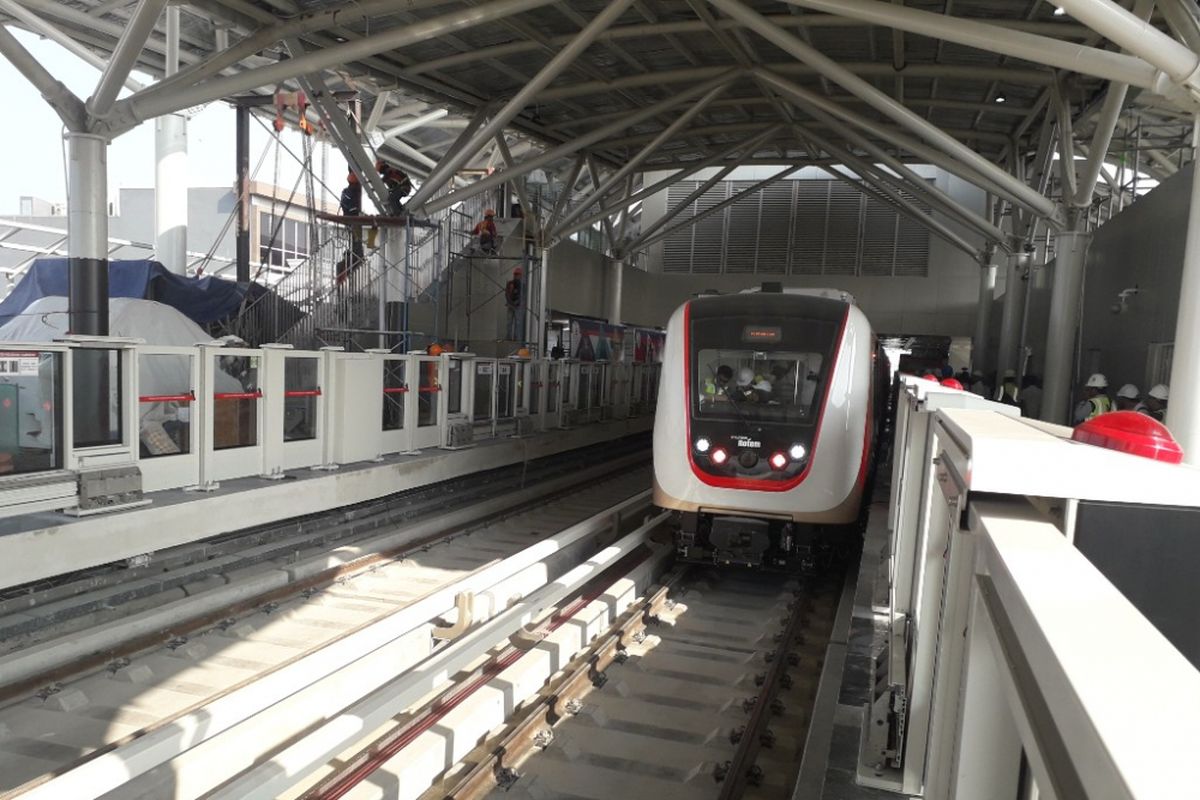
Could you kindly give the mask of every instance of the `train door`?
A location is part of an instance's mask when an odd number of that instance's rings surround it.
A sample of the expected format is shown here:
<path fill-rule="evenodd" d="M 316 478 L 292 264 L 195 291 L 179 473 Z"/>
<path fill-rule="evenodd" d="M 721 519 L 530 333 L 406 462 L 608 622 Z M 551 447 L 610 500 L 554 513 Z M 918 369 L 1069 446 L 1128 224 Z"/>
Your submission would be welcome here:
<path fill-rule="evenodd" d="M 419 452 L 422 448 L 439 446 L 441 442 L 441 425 L 439 396 L 444 382 L 443 365 L 440 356 L 412 355 L 408 356 L 407 370 L 410 376 L 409 382 L 410 390 L 415 382 L 416 393 L 409 392 L 410 400 L 407 404 L 406 425 L 411 433 L 411 453 Z"/>
<path fill-rule="evenodd" d="M 494 415 L 496 361 L 492 359 L 476 359 L 474 363 L 474 378 L 472 390 L 473 425 L 475 438 L 491 438 L 494 434 L 495 413 Z"/>
<path fill-rule="evenodd" d="M 515 420 L 517 400 L 517 364 L 511 359 L 500 359 L 496 364 L 495 397 L 496 436 L 510 435 L 515 432 L 516 424 Z"/>
<path fill-rule="evenodd" d="M 470 446 L 473 441 L 472 401 L 473 397 L 472 388 L 474 376 L 474 358 L 473 354 L 447 353 L 441 356 L 443 363 L 443 371 L 446 379 L 444 391 L 440 393 L 441 413 L 443 421 L 442 430 L 441 447 L 447 449 L 457 449 Z"/>

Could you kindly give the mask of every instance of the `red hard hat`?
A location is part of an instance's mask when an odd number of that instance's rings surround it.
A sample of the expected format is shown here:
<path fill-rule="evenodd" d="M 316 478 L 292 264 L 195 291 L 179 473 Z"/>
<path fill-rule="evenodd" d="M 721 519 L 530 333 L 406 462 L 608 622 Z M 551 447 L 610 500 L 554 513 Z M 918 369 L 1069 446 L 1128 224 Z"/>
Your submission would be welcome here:
<path fill-rule="evenodd" d="M 948 378 L 941 381 L 941 385 L 947 388 L 958 390 L 963 390 L 964 388 L 961 382 L 953 378 Z"/>
<path fill-rule="evenodd" d="M 513 269 L 513 273 L 515 276 L 519 276 L 523 274 L 521 267 L 516 267 Z"/>
<path fill-rule="evenodd" d="M 939 382 L 939 378 L 932 373 L 926 372 L 922 377 L 922 379 L 937 382 Z"/>
<path fill-rule="evenodd" d="M 488 208 L 484 210 L 484 217 L 491 217 L 496 215 L 496 211 L 492 208 Z"/>
<path fill-rule="evenodd" d="M 357 174 L 352 171 L 347 175 L 347 182 L 352 185 L 360 183 Z"/>

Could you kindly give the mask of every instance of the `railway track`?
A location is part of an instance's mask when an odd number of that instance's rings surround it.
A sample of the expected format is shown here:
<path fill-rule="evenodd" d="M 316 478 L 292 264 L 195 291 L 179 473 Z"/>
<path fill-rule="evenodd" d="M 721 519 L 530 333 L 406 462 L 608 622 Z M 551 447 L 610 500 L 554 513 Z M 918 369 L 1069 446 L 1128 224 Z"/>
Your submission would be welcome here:
<path fill-rule="evenodd" d="M 493 797 L 559 798 L 565 800 L 628 798 L 790 798 L 841 586 L 835 579 L 800 581 L 783 576 L 677 568 L 655 579 L 644 560 L 616 575 L 598 577 L 597 588 L 559 606 L 527 666 L 521 648 L 497 647 L 489 660 L 339 754 L 316 778 L 286 796 L 314 800 L 393 798 L 435 800 Z M 548 653 L 567 654 L 570 663 L 551 669 L 537 660 Z M 670 559 L 659 558 L 650 569 L 665 569 Z"/>
<path fill-rule="evenodd" d="M 696 799 L 701 798 L 791 798 L 840 588 L 836 581 L 797 581 L 780 576 L 691 569 L 649 602 L 649 625 L 635 623 L 603 681 L 579 681 L 557 701 L 562 708 L 561 723 L 521 752 L 515 747 L 498 770 L 495 750 L 475 766 L 475 785 L 464 777 L 428 792 L 425 798 L 521 797 L 572 800 L 612 798 Z M 491 762 L 493 789 L 483 792 L 479 779 Z"/>
<path fill-rule="evenodd" d="M 22 645 L 0 656 L 0 693 L 0 797 L 198 797 L 266 754 L 307 718 L 312 725 L 336 709 L 311 705 L 285 712 L 285 701 L 321 679 L 360 689 L 419 662 L 471 624 L 500 614 L 513 599 L 533 592 L 630 526 L 647 505 L 648 470 L 628 455 L 599 465 L 557 463 L 534 475 L 540 486 L 522 489 L 531 476 L 496 483 L 476 502 L 452 510 L 444 492 L 404 504 L 403 524 L 353 512 L 333 526 L 342 535 L 297 527 L 291 538 L 251 537 L 248 548 L 226 548 L 220 570 L 201 572 L 196 583 L 161 581 L 162 594 L 127 592 L 109 570 L 34 589 L 49 604 L 60 603 L 50 624 L 21 628 Z M 134 601 L 118 612 L 92 594 L 130 596 Z M 190 569 L 204 560 L 166 555 L 167 568 Z M 21 626 L 32 613 L 14 610 L 6 620 Z M 84 612 L 64 614 L 72 602 Z"/>

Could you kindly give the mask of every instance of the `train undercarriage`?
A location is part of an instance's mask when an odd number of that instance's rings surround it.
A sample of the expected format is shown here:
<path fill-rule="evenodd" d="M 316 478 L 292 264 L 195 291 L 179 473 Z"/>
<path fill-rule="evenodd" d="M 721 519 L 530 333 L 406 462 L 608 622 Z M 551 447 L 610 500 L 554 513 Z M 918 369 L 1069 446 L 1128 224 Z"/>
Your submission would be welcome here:
<path fill-rule="evenodd" d="M 843 525 L 799 523 L 788 520 L 744 515 L 682 512 L 677 515 L 674 538 L 677 558 L 682 561 L 711 565 L 809 573 L 825 572 L 859 552 L 862 545 L 862 526 L 858 523 Z"/>

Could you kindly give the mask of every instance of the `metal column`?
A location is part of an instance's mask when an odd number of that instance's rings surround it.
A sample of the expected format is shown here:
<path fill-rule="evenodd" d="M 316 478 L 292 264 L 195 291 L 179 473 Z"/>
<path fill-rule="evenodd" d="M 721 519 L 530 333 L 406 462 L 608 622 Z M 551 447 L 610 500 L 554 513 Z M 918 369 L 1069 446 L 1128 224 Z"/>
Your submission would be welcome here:
<path fill-rule="evenodd" d="M 157 258 L 171 273 L 186 275 L 187 261 L 188 184 L 186 116 L 172 113 L 156 119 L 155 225 Z M 173 5 L 166 8 L 167 51 L 165 65 L 165 76 L 173 75 L 178 69 L 180 7 Z"/>
<path fill-rule="evenodd" d="M 1179 298 L 1170 385 L 1170 394 L 1166 422 L 1172 433 L 1183 449 L 1185 462 L 1193 464 L 1200 464 L 1200 170 L 1193 165 L 1191 200 L 1183 263 L 1182 281 Z M 1197 118 L 1193 132 L 1193 145 L 1200 144 L 1200 118 Z"/>
<path fill-rule="evenodd" d="M 109 326 L 108 305 L 108 270 L 107 147 L 107 139 L 93 134 L 70 132 L 68 136 L 68 191 L 69 331 L 74 334 L 91 335 L 107 335 Z"/>
<path fill-rule="evenodd" d="M 620 325 L 622 311 L 623 274 L 626 263 L 624 259 L 615 259 L 611 261 L 607 298 L 607 318 L 610 325 Z"/>
<path fill-rule="evenodd" d="M 1085 258 L 1091 235 L 1081 230 L 1059 232 L 1056 238 L 1056 253 L 1047 332 L 1042 419 L 1061 424 L 1070 422 L 1068 403 L 1072 386 L 1074 354 L 1080 315 Z"/>
<path fill-rule="evenodd" d="M 997 388 L 1006 370 L 1016 370 L 1018 366 L 1018 345 L 1024 306 L 1025 294 L 1028 288 L 1028 283 L 1025 277 L 1032 260 L 1032 253 L 1023 252 L 1010 255 L 1007 269 L 1005 294 L 1003 300 L 1000 338 L 995 366 L 997 373 Z"/>
<path fill-rule="evenodd" d="M 236 188 L 238 211 L 236 233 L 236 278 L 238 282 L 250 282 L 250 217 L 249 174 L 249 158 L 250 144 L 249 139 L 250 111 L 248 107 L 238 104 L 236 108 Z"/>
<path fill-rule="evenodd" d="M 983 265 L 980 271 L 979 297 L 976 314 L 976 325 L 972 353 L 972 370 L 982 374 L 986 374 L 989 351 L 990 318 L 993 301 L 997 268 L 995 264 Z"/>
<path fill-rule="evenodd" d="M 549 247 L 542 247 L 541 262 L 539 273 L 539 304 L 538 323 L 540 327 L 537 340 L 538 344 L 538 355 L 544 358 L 549 355 L 547 346 L 548 342 L 548 287 Z"/>

